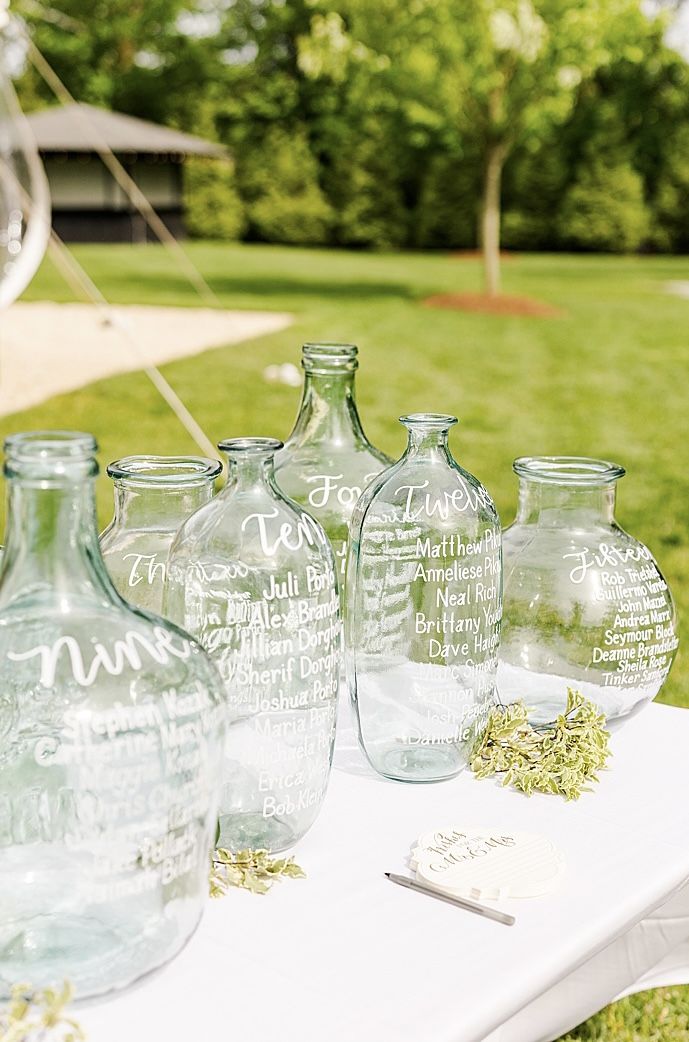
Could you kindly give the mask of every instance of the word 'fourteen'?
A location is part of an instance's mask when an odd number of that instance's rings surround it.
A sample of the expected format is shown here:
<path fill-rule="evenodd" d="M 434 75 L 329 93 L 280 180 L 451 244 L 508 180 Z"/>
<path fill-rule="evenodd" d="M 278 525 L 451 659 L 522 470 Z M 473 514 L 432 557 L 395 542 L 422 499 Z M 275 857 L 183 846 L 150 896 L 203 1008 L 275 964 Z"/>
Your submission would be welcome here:
<path fill-rule="evenodd" d="M 7 657 L 13 662 L 24 662 L 38 657 L 41 663 L 40 684 L 45 687 L 51 687 L 55 682 L 58 666 L 63 652 L 67 652 L 75 682 L 84 688 L 93 685 L 101 669 L 113 676 L 121 675 L 127 666 L 135 671 L 143 668 L 142 652 L 160 665 L 168 664 L 172 658 L 184 660 L 191 655 L 191 643 L 183 638 L 175 646 L 173 634 L 160 627 L 153 627 L 154 640 L 133 631 L 126 632 L 124 638 L 115 640 L 109 650 L 99 642 L 93 643 L 93 656 L 89 665 L 85 663 L 82 649 L 78 641 L 73 636 L 62 636 L 51 645 L 40 645 L 23 652 L 7 651 Z"/>
<path fill-rule="evenodd" d="M 406 492 L 403 520 L 417 520 L 423 513 L 430 518 L 437 514 L 441 519 L 446 520 L 452 511 L 463 512 L 467 510 L 475 510 L 480 506 L 492 509 L 492 502 L 485 489 L 472 486 L 458 477 L 458 486 L 451 491 L 444 491 L 436 496 L 424 491 L 431 482 L 427 480 L 420 484 L 400 486 L 395 490 L 395 494 Z"/>
<path fill-rule="evenodd" d="M 249 514 L 242 522 L 242 531 L 246 530 L 251 523 L 255 523 L 263 552 L 268 556 L 274 556 L 281 547 L 289 551 L 298 551 L 305 543 L 312 546 L 320 542 L 319 530 L 316 522 L 308 514 L 302 514 L 296 525 L 288 521 L 281 522 L 277 527 L 270 524 L 279 514 L 278 508 L 274 508 L 271 512 Z"/>
<path fill-rule="evenodd" d="M 583 582 L 590 568 L 595 566 L 602 567 L 618 567 L 622 565 L 644 561 L 652 561 L 652 556 L 648 548 L 642 545 L 618 548 L 602 542 L 595 552 L 586 547 L 580 551 L 564 554 L 562 559 L 572 559 L 578 562 L 570 571 L 570 579 L 575 585 Z"/>
<path fill-rule="evenodd" d="M 308 483 L 315 486 L 309 493 L 308 502 L 312 507 L 319 508 L 325 507 L 332 495 L 342 507 L 354 506 L 362 493 L 362 487 L 343 485 L 339 485 L 339 481 L 343 478 L 344 474 L 319 474 L 307 478 Z M 363 489 L 376 477 L 376 472 L 364 476 Z"/>

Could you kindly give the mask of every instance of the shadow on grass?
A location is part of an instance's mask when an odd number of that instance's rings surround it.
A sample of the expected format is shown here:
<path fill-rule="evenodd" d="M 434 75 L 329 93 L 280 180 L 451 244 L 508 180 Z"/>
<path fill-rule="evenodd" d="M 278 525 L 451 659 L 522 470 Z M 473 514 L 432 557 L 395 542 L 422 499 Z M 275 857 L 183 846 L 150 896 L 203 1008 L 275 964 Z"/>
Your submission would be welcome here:
<path fill-rule="evenodd" d="M 372 299 L 378 297 L 393 297 L 411 300 L 414 296 L 411 287 L 400 283 L 388 282 L 350 281 L 339 278 L 329 280 L 321 279 L 300 279 L 283 276 L 247 276 L 237 277 L 233 276 L 219 277 L 212 276 L 208 281 L 212 288 L 218 295 L 229 296 L 239 294 L 259 297 L 280 296 L 294 296 L 351 299 Z"/>

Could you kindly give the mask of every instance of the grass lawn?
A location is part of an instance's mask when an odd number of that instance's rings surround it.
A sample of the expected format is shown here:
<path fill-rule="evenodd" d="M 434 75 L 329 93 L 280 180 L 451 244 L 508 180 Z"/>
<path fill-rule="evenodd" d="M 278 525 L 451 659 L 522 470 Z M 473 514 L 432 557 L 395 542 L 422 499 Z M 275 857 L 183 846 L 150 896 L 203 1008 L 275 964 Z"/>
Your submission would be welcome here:
<path fill-rule="evenodd" d="M 453 436 L 454 455 L 489 486 L 506 524 L 513 517 L 518 485 L 509 465 L 516 455 L 557 453 L 606 457 L 621 463 L 629 470 L 619 489 L 618 521 L 651 547 L 672 586 L 682 618 L 689 610 L 689 302 L 663 293 L 669 279 L 689 279 L 689 258 L 623 258 L 528 255 L 509 258 L 504 265 L 505 293 L 536 297 L 564 311 L 562 318 L 510 318 L 436 310 L 421 306 L 423 298 L 435 293 L 477 290 L 481 282 L 477 260 L 445 255 L 376 254 L 198 243 L 188 249 L 225 307 L 284 310 L 295 313 L 295 326 L 282 333 L 165 366 L 165 374 L 212 439 L 243 434 L 287 435 L 298 403 L 299 391 L 263 382 L 262 371 L 271 362 L 298 361 L 301 341 L 312 339 L 355 341 L 360 347 L 359 403 L 369 437 L 390 454 L 400 454 L 405 438 L 396 418 L 404 412 L 427 410 L 453 412 L 462 421 Z M 102 381 L 0 421 L 0 433 L 36 427 L 71 427 L 94 431 L 101 442 L 103 463 L 131 452 L 194 452 L 196 448 L 143 375 L 131 374 Z M 110 301 L 121 303 L 196 305 L 200 302 L 160 247 L 82 246 L 74 252 Z M 566 1037 L 569 1042 L 689 1042 L 689 989 L 672 989 L 621 1001 Z M 661 699 L 689 706 L 689 648 L 681 650 Z M 47 262 L 27 293 L 29 299 L 71 300 L 73 295 Z M 99 508 L 105 522 L 112 501 L 107 479 L 99 479 Z"/>

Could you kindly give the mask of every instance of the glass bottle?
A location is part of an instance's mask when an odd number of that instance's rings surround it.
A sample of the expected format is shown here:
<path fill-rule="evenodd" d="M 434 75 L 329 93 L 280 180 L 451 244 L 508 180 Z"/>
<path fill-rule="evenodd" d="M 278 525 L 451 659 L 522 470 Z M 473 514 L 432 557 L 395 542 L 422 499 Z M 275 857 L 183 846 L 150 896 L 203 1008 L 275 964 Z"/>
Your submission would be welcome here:
<path fill-rule="evenodd" d="M 618 526 L 614 516 L 616 485 L 625 472 L 622 467 L 608 461 L 576 457 L 526 457 L 515 460 L 514 469 L 519 479 L 519 503 L 516 521 L 504 531 L 504 615 L 498 677 L 499 694 L 504 703 L 521 699 L 534 708 L 533 719 L 542 722 L 551 721 L 565 709 L 569 686 L 597 703 L 609 720 L 624 715 L 640 703 L 655 698 L 669 671 L 677 648 L 676 617 L 671 594 L 650 551 Z"/>
<path fill-rule="evenodd" d="M 213 496 L 215 480 L 223 469 L 219 461 L 198 457 L 169 457 L 138 455 L 124 458 L 109 464 L 107 472 L 114 482 L 114 517 L 101 536 L 101 550 L 115 587 L 126 600 L 146 610 L 161 614 L 167 556 L 173 539 L 182 522 Z"/>
<path fill-rule="evenodd" d="M 276 461 L 276 477 L 281 488 L 321 523 L 333 547 L 337 564 L 338 583 L 343 582 L 347 555 L 348 524 L 358 498 L 373 478 L 392 461 L 369 443 L 363 431 L 355 400 L 355 376 L 358 366 L 356 346 L 345 344 L 308 344 L 302 348 L 302 365 L 305 374 L 302 398 L 295 425 Z"/>
<path fill-rule="evenodd" d="M 332 550 L 320 525 L 297 505 L 285 498 L 274 481 L 274 456 L 283 443 L 269 438 L 236 438 L 219 443 L 229 462 L 226 488 L 182 526 L 170 551 L 165 609 L 209 650 L 224 680 L 229 704 L 228 729 L 220 809 L 220 844 L 234 850 L 250 847 L 278 851 L 290 846 L 303 835 L 316 818 L 326 791 L 332 759 L 340 662 L 340 619 Z"/>
<path fill-rule="evenodd" d="M 374 480 L 360 500 L 352 517 L 347 580 L 350 602 L 346 637 L 348 682 L 358 721 L 361 746 L 373 767 L 381 774 L 402 781 L 435 781 L 454 776 L 467 764 L 472 745 L 483 730 L 493 700 L 501 614 L 501 531 L 495 506 L 481 483 L 455 463 L 448 446 L 448 433 L 455 417 L 429 413 L 401 417 L 410 438 L 403 457 Z"/>
<path fill-rule="evenodd" d="M 173 957 L 196 929 L 208 892 L 208 860 L 217 820 L 217 783 L 224 729 L 223 693 L 215 669 L 203 650 L 185 634 L 164 620 L 142 615 L 124 603 L 110 581 L 99 550 L 94 493 L 96 441 L 88 434 L 57 431 L 15 434 L 5 442 L 8 489 L 8 534 L 0 582 L 0 993 L 7 995 L 11 984 L 26 980 L 36 988 L 71 980 L 79 999 L 125 986 Z"/>

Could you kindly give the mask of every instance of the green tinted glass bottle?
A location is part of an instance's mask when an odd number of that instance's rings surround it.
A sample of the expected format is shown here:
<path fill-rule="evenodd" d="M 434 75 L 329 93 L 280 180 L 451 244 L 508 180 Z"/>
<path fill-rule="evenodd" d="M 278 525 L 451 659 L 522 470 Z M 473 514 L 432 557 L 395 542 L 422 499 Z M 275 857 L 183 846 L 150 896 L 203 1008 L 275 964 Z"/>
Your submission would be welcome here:
<path fill-rule="evenodd" d="M 217 823 L 217 789 L 224 730 L 225 706 L 219 677 L 204 651 L 176 626 L 127 606 L 113 587 L 100 553 L 95 512 L 95 441 L 89 434 L 36 431 L 7 439 L 5 471 L 9 498 L 7 540 L 0 583 L 0 996 L 21 980 L 40 988 L 70 979 L 79 999 L 123 987 L 173 957 L 195 930 L 207 896 L 209 852 Z"/>
<path fill-rule="evenodd" d="M 301 404 L 293 430 L 276 460 L 276 478 L 281 488 L 320 522 L 332 544 L 336 559 L 338 580 L 343 583 L 346 563 L 348 525 L 355 505 L 364 488 L 392 461 L 368 441 L 362 427 L 355 399 L 355 376 L 358 366 L 356 346 L 344 344 L 304 344 L 302 352 L 302 365 L 305 375 Z"/>

